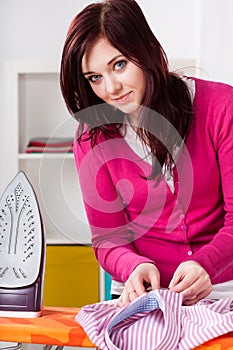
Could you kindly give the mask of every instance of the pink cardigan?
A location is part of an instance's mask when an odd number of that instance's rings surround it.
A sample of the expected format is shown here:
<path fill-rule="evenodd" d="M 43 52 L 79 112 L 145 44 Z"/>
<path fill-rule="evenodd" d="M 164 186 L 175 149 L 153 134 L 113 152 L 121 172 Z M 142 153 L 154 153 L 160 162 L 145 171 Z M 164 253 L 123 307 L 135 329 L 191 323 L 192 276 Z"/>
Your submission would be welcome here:
<path fill-rule="evenodd" d="M 167 287 L 178 265 L 185 260 L 194 260 L 201 264 L 208 273 L 213 284 L 233 280 L 233 88 L 225 84 L 195 79 L 194 116 L 190 132 L 174 169 L 175 192 L 172 193 L 164 178 L 156 187 L 154 180 L 145 180 L 145 176 L 150 174 L 151 166 L 137 155 L 127 143 L 123 137 L 117 136 L 113 139 L 108 139 L 102 135 L 97 146 L 93 150 L 89 139 L 82 138 L 81 147 L 75 140 L 74 145 L 74 153 L 87 215 L 92 233 L 92 241 L 96 256 L 101 266 L 116 280 L 125 282 L 137 265 L 144 262 L 154 262 L 161 273 L 161 287 Z"/>

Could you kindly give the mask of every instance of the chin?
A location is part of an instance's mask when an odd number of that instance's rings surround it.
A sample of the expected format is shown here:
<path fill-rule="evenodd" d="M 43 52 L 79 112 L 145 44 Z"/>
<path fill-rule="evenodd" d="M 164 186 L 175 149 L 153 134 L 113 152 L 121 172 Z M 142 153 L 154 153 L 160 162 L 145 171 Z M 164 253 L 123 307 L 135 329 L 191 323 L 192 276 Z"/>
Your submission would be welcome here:
<path fill-rule="evenodd" d="M 129 104 L 120 106 L 119 105 L 116 107 L 124 113 L 128 115 L 134 115 L 134 114 L 136 115 L 138 111 L 139 107 L 139 105 L 132 104 Z"/>

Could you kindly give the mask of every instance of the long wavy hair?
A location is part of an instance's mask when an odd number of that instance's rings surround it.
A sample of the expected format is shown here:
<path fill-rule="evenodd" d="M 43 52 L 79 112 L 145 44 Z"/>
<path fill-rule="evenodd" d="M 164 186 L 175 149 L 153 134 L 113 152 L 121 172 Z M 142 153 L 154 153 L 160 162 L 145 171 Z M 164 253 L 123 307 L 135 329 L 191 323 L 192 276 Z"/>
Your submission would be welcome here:
<path fill-rule="evenodd" d="M 168 59 L 161 45 L 151 30 L 143 13 L 136 1 L 132 0 L 107 0 L 91 4 L 84 8 L 72 21 L 68 31 L 63 50 L 61 64 L 60 83 L 63 96 L 68 109 L 79 122 L 79 143 L 82 137 L 83 127 L 86 123 L 89 128 L 89 136 L 95 146 L 98 136 L 102 133 L 110 137 L 119 132 L 124 119 L 124 114 L 110 106 L 106 108 L 98 108 L 96 111 L 77 113 L 81 111 L 88 111 L 88 107 L 97 106 L 104 103 L 93 91 L 89 83 L 82 73 L 82 59 L 87 49 L 99 38 L 104 38 L 127 58 L 140 67 L 144 72 L 147 84 L 142 106 L 146 107 L 140 117 L 140 126 L 137 131 L 143 142 L 149 144 L 153 157 L 153 169 L 150 178 L 154 178 L 161 172 L 161 168 L 165 165 L 168 170 L 174 163 L 172 152 L 173 147 L 180 144 L 181 140 L 185 139 L 188 133 L 192 119 L 192 100 L 187 86 L 182 78 L 168 70 Z M 154 111 L 162 117 L 158 124 L 158 118 L 154 118 Z"/>

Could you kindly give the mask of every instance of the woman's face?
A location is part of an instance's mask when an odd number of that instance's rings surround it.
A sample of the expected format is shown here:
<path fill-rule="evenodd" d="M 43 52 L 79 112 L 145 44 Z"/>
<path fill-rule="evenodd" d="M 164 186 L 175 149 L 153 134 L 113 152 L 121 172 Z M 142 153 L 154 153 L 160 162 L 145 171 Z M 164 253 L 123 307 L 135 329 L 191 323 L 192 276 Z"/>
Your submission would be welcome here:
<path fill-rule="evenodd" d="M 96 41 L 87 51 L 84 56 L 82 62 L 82 70 L 83 74 L 90 84 L 95 94 L 105 102 L 132 116 L 136 116 L 138 109 L 142 102 L 145 93 L 146 85 L 145 76 L 141 68 L 140 68 L 131 61 L 130 61 L 120 52 L 105 39 L 101 38 Z"/>

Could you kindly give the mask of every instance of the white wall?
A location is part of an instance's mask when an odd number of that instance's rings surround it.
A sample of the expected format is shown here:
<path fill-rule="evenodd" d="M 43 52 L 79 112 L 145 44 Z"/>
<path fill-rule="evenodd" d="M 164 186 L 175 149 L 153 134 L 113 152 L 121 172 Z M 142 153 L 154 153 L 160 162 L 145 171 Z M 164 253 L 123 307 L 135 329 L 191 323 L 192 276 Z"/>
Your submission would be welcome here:
<path fill-rule="evenodd" d="M 232 37 L 233 31 L 233 4 L 232 0 L 206 0 L 202 2 L 202 12 L 200 49 L 199 53 L 200 63 L 201 67 L 206 70 L 207 78 L 213 79 L 219 81 L 223 81 L 232 85 L 233 85 L 233 41 Z"/>
<path fill-rule="evenodd" d="M 146 17 L 151 26 L 152 29 L 167 53 L 168 57 L 173 58 L 195 58 L 197 53 L 198 45 L 198 38 L 196 33 L 198 22 L 198 6 L 199 0 L 152 0 L 154 1 L 146 0 L 137 0 L 143 10 Z"/>
<path fill-rule="evenodd" d="M 233 7 L 232 0 L 184 0 L 138 0 L 151 26 L 167 53 L 169 58 L 179 58 L 196 59 L 201 67 L 200 74 L 205 77 L 212 79 L 221 80 L 233 84 L 233 71 L 232 67 L 233 57 L 233 47 L 232 43 L 233 23 L 232 19 Z M 0 189 L 5 187 L 7 179 L 4 178 L 4 170 L 7 166 L 7 161 L 4 157 L 5 115 L 5 88 L 6 84 L 5 65 L 6 61 L 31 60 L 60 61 L 62 48 L 67 30 L 71 20 L 79 10 L 91 1 L 85 0 L 11 0 L 0 0 L 0 7 L 0 127 L 0 138 L 1 142 L 0 155 Z"/>

